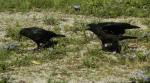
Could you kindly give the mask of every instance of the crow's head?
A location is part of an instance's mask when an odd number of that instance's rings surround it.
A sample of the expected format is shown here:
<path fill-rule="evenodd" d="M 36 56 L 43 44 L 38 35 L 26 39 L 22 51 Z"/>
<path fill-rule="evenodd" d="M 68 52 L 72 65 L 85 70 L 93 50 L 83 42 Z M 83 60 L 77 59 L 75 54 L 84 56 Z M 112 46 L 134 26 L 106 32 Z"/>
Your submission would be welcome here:
<path fill-rule="evenodd" d="M 19 35 L 22 36 L 25 34 L 27 33 L 25 32 L 27 32 L 25 28 L 24 28 L 20 30 Z"/>
<path fill-rule="evenodd" d="M 88 28 L 85 30 L 93 31 L 91 32 L 97 33 L 101 30 L 103 29 L 99 27 L 101 26 L 99 26 L 96 24 L 92 23 L 87 25 Z"/>
<path fill-rule="evenodd" d="M 20 30 L 19 35 L 19 40 L 21 40 L 22 36 L 28 36 L 29 32 L 27 28 L 24 28 Z"/>
<path fill-rule="evenodd" d="M 25 28 L 21 29 L 19 33 L 21 36 L 25 36 L 28 37 L 33 36 L 33 33 L 37 33 L 37 30 L 35 29 L 28 28 Z"/>
<path fill-rule="evenodd" d="M 88 28 L 85 30 L 89 30 L 93 32 L 95 30 L 96 26 L 96 24 L 92 23 L 87 25 Z"/>

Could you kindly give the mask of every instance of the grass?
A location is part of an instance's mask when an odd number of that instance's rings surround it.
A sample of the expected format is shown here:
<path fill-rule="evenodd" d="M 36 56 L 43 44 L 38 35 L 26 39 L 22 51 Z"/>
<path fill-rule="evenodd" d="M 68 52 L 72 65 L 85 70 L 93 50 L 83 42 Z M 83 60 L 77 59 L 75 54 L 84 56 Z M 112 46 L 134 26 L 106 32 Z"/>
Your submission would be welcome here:
<path fill-rule="evenodd" d="M 58 81 L 57 81 L 50 79 L 49 78 L 48 83 L 67 83 L 67 82 L 62 80 Z"/>
<path fill-rule="evenodd" d="M 14 27 L 10 26 L 10 27 L 6 29 L 6 33 L 7 33 L 6 37 L 10 37 L 14 40 L 19 40 L 20 37 L 19 32 L 21 29 L 19 25 L 17 24 L 16 23 L 16 27 Z"/>
<path fill-rule="evenodd" d="M 83 66 L 85 66 L 89 68 L 99 68 L 100 66 L 98 65 L 104 65 L 102 66 L 109 64 L 113 65 L 117 65 L 121 60 L 121 58 L 119 61 L 119 57 L 117 57 L 111 54 L 107 53 L 104 52 L 99 49 L 94 49 L 88 52 L 86 57 L 83 61 Z"/>
<path fill-rule="evenodd" d="M 86 28 L 86 23 L 76 21 L 76 22 L 73 24 L 77 26 L 64 26 L 64 31 L 67 32 L 71 32 L 71 35 L 74 36 L 70 38 L 54 39 L 54 40 L 58 41 L 58 45 L 54 46 L 54 48 L 50 48 L 41 50 L 40 52 L 42 52 L 38 56 L 37 53 L 29 54 L 32 52 L 19 52 L 20 56 L 21 54 L 22 56 L 20 59 L 18 58 L 14 61 L 10 64 L 12 64 L 16 66 L 23 66 L 32 65 L 31 61 L 35 59 L 42 62 L 46 62 L 50 60 L 62 59 L 67 56 L 71 56 L 70 55 L 66 54 L 70 52 L 79 54 L 80 50 L 81 50 L 84 48 L 88 48 L 88 46 L 86 45 L 90 44 L 91 41 L 93 41 L 93 38 L 87 36 L 84 28 Z M 109 55 L 111 54 L 100 51 L 100 48 L 96 49 L 92 49 L 87 51 L 86 56 L 82 63 L 82 65 L 88 68 L 98 68 L 100 64 L 101 65 L 104 65 L 104 63 L 113 64 L 118 64 L 121 62 L 122 65 L 128 61 L 131 62 L 133 61 L 129 59 L 132 57 L 125 54 L 130 53 L 132 54 L 133 52 L 130 51 L 126 46 L 129 44 L 124 42 L 122 49 L 123 47 L 123 54 L 119 56 Z M 21 28 L 21 23 L 17 22 L 16 25 L 10 25 L 9 28 L 6 29 L 7 35 L 7 37 L 11 37 L 13 40 L 17 40 L 18 42 L 19 35 L 18 35 Z M 55 28 L 52 28 L 52 30 L 57 32 L 57 33 L 61 32 L 61 30 L 59 26 L 59 20 L 55 18 L 50 16 L 43 17 L 44 20 L 42 21 L 47 24 L 43 24 L 46 25 L 51 25 Z M 136 58 L 135 59 L 135 60 L 144 61 L 148 59 L 149 57 L 149 53 L 145 55 L 144 54 L 145 51 L 135 51 Z M 24 41 L 20 41 L 22 48 L 26 48 L 29 46 L 34 46 L 28 44 L 30 40 L 28 41 L 25 39 L 22 40 Z M 134 32 L 132 31 L 128 31 L 127 34 L 130 35 L 140 36 L 140 35 L 144 33 L 137 31 L 139 30 L 134 30 Z M 138 40 L 141 43 L 147 43 L 149 42 L 145 42 L 146 38 L 142 38 Z M 4 54 L 3 53 L 10 53 L 6 51 L 1 52 L 4 56 L 9 54 Z M 14 51 L 13 51 L 15 56 L 19 53 L 15 51 Z M 94 22 L 98 22 L 101 20 L 94 20 Z M 131 39 L 130 43 L 135 42 L 134 40 L 132 41 Z M 124 55 L 127 57 L 122 57 L 120 56 Z M 76 35 L 78 35 L 81 37 L 76 37 Z M 32 55 L 37 55 L 33 57 Z M 5 58 L 7 56 L 3 57 Z M 5 60 L 7 59 L 3 59 Z"/>
<path fill-rule="evenodd" d="M 149 36 L 143 32 L 148 32 L 149 29 L 141 31 L 137 30 L 129 31 L 126 33 L 129 35 L 136 36 L 140 36 L 138 40 L 129 40 L 121 42 L 123 49 L 121 54 L 114 54 L 107 52 L 103 52 L 101 49 L 99 40 L 91 33 L 85 30 L 86 26 L 89 22 L 84 21 L 91 18 L 86 17 L 85 19 L 76 16 L 69 16 L 75 19 L 74 26 L 64 25 L 64 30 L 62 34 L 66 34 L 66 38 L 54 39 L 53 40 L 59 43 L 52 48 L 43 49 L 38 51 L 31 50 L 36 46 L 31 40 L 23 39 L 18 43 L 21 43 L 20 49 L 11 51 L 10 50 L 0 49 L 0 72 L 8 72 L 11 68 L 30 67 L 37 65 L 33 61 L 39 62 L 39 66 L 46 63 L 54 64 L 54 67 L 49 66 L 51 68 L 58 67 L 59 71 L 54 71 L 49 78 L 49 83 L 66 83 L 65 79 L 59 81 L 55 81 L 55 77 L 60 75 L 65 76 L 64 77 L 68 75 L 68 78 L 72 76 L 72 74 L 78 77 L 88 78 L 93 80 L 98 79 L 99 81 L 99 75 L 106 74 L 103 76 L 112 75 L 113 70 L 114 66 L 118 67 L 123 66 L 127 69 L 130 68 L 138 67 L 139 63 L 149 63 L 149 55 L 148 49 L 150 48 L 149 43 Z M 92 0 L 83 1 L 85 0 L 80 0 L 81 5 L 82 9 L 79 14 L 107 17 L 128 16 L 136 16 L 141 17 L 148 16 L 145 11 L 141 6 L 147 7 L 148 2 L 144 4 L 145 1 L 135 0 L 130 1 L 132 2 L 123 1 L 119 2 L 111 0 L 103 0 L 99 3 L 97 0 L 91 1 Z M 14 0 L 14 2 L 10 1 L 10 3 L 5 3 L 5 7 L 4 9 L 4 4 L 0 7 L 2 11 L 6 9 L 16 11 L 27 11 L 40 9 L 40 10 L 49 8 L 61 10 L 61 8 L 64 8 L 63 12 L 72 13 L 76 12 L 69 7 L 74 3 L 78 3 L 79 0 L 70 0 L 66 1 L 62 0 L 54 0 L 56 1 L 49 0 L 44 0 L 40 2 L 37 0 L 24 0 L 24 4 L 22 1 L 18 1 L 18 2 Z M 14 18 L 15 23 L 12 23 L 6 20 L 3 21 L 7 24 L 6 31 L 7 34 L 5 38 L 11 38 L 12 41 L 17 41 L 20 39 L 18 34 L 21 28 L 21 27 L 28 26 L 32 23 L 35 25 L 37 24 L 55 32 L 60 33 L 62 32 L 59 19 L 57 19 L 60 15 L 57 16 L 53 15 L 49 15 L 47 16 L 43 16 L 43 18 L 37 18 L 37 20 L 41 20 L 43 22 L 38 22 L 29 18 L 33 21 L 23 21 L 25 20 L 16 21 L 16 18 Z M 133 51 L 128 49 L 128 43 L 137 43 L 140 49 L 143 45 L 145 49 L 139 50 L 135 50 Z M 149 18 L 144 18 L 143 24 L 149 27 Z M 93 22 L 101 22 L 103 19 L 95 19 L 94 17 Z M 127 11 L 116 11 L 123 9 Z M 95 74 L 100 70 L 101 70 L 99 74 Z M 7 42 L 10 40 L 5 40 L 3 42 Z M 52 5 L 48 6 L 52 1 Z M 119 6 L 115 6 L 115 5 L 119 3 Z M 45 6 L 41 5 L 45 3 Z M 49 28 L 50 25 L 53 28 Z M 92 71 L 95 71 L 94 75 Z M 1 1 L 0 2 L 4 3 L 5 2 Z M 90 72 L 85 72 L 89 70 Z M 141 36 L 144 34 L 144 37 Z M 47 65 L 46 68 L 49 68 Z M 10 0 L 6 0 L 6 2 Z M 133 7 L 133 9 L 129 9 Z M 93 78 L 91 74 L 93 74 Z M 12 18 L 14 17 L 9 17 Z M 70 73 L 71 70 L 71 75 Z M 69 71 L 69 76 L 68 74 Z M 80 18 L 80 22 L 79 19 Z"/>
<path fill-rule="evenodd" d="M 2 61 L 8 59 L 9 57 L 10 52 L 6 50 L 1 48 L 0 51 L 0 60 Z"/>
<path fill-rule="evenodd" d="M 0 81 L 0 83 L 11 83 L 7 80 L 9 80 L 8 76 L 7 78 L 3 77 Z"/>
<path fill-rule="evenodd" d="M 115 0 L 91 0 L 71 0 L 45 0 L 41 1 L 37 0 L 19 0 L 10 1 L 12 0 L 7 0 L 3 1 L 1 0 L 0 3 L 0 10 L 3 11 L 11 10 L 12 11 L 28 11 L 32 10 L 39 11 L 45 9 L 51 9 L 55 11 L 55 10 L 59 11 L 57 10 L 67 13 L 75 13 L 74 9 L 72 7 L 73 4 L 77 4 L 77 3 L 81 4 L 81 9 L 80 14 L 89 15 L 91 15 L 103 17 L 111 17 L 126 16 L 143 17 L 149 17 L 149 13 L 150 7 L 149 8 L 150 2 L 149 4 L 148 0 L 140 1 L 142 0 L 125 0 L 127 1 L 119 0 L 121 1 Z M 118 11 L 119 10 L 121 11 Z"/>

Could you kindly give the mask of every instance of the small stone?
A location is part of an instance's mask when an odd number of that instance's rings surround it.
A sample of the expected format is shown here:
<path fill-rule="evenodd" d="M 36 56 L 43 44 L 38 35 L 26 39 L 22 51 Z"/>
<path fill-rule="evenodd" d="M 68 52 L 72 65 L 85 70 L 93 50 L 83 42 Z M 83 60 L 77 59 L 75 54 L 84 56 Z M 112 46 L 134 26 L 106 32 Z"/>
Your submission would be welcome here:
<path fill-rule="evenodd" d="M 1 49 L 12 50 L 18 49 L 19 45 L 17 42 L 9 42 L 5 44 L 3 44 L 1 45 Z"/>
<path fill-rule="evenodd" d="M 74 4 L 73 7 L 75 10 L 76 11 L 80 11 L 80 4 Z"/>
<path fill-rule="evenodd" d="M 13 50 L 17 48 L 18 47 L 18 43 L 11 43 L 7 44 L 8 48 L 6 49 L 10 50 Z"/>

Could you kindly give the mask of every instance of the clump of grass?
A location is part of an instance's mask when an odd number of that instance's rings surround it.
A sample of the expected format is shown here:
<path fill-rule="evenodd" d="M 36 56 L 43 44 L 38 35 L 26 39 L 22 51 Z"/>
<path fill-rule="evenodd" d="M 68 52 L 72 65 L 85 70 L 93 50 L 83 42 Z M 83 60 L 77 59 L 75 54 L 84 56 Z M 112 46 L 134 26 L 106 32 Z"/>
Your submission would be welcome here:
<path fill-rule="evenodd" d="M 149 17 L 142 20 L 141 22 L 149 27 L 148 28 L 150 27 L 150 18 Z M 150 30 L 148 29 L 148 30 Z"/>
<path fill-rule="evenodd" d="M 55 25 L 53 29 L 56 33 L 58 33 L 62 30 L 61 29 L 59 25 Z"/>
<path fill-rule="evenodd" d="M 140 37 L 139 40 L 143 42 L 148 43 L 150 39 L 150 31 L 143 31 L 145 32 L 141 32 L 141 36 L 138 37 Z"/>
<path fill-rule="evenodd" d="M 3 77 L 0 79 L 0 83 L 12 83 L 10 82 L 9 81 L 10 77 Z"/>
<path fill-rule="evenodd" d="M 43 51 L 42 52 L 43 56 L 44 55 L 42 59 L 45 60 L 47 60 L 45 59 L 49 60 L 62 59 L 65 55 L 66 57 L 66 51 L 64 46 L 56 46 L 53 48 L 49 48 Z"/>
<path fill-rule="evenodd" d="M 108 63 L 112 65 L 114 65 L 119 62 L 116 56 L 102 52 L 100 49 L 96 49 L 89 51 L 86 58 L 83 60 L 83 65 L 89 68 L 97 68 L 101 66 L 107 65 Z"/>
<path fill-rule="evenodd" d="M 85 31 L 86 27 L 87 29 L 86 23 L 78 22 L 78 21 L 73 24 L 76 26 L 74 26 L 72 31 L 74 32 L 81 31 Z"/>
<path fill-rule="evenodd" d="M 97 62 L 98 61 L 97 57 L 93 56 L 86 58 L 86 60 L 84 60 L 83 65 L 89 68 L 94 68 L 98 67 Z"/>
<path fill-rule="evenodd" d="M 9 58 L 10 52 L 5 49 L 1 48 L 0 49 L 0 60 L 3 61 L 4 61 Z"/>
<path fill-rule="evenodd" d="M 50 25 L 57 25 L 59 23 L 58 19 L 55 18 L 51 16 L 46 16 L 43 21 L 44 21 L 45 24 Z"/>
<path fill-rule="evenodd" d="M 5 62 L 0 62 L 0 71 L 2 71 L 2 72 L 8 69 L 10 65 L 9 63 Z"/>
<path fill-rule="evenodd" d="M 20 34 L 19 36 L 19 31 L 22 29 L 18 27 L 8 27 L 10 28 L 6 28 L 6 31 L 7 35 L 5 36 L 10 37 L 15 40 L 19 40 Z"/>
<path fill-rule="evenodd" d="M 143 50 L 145 51 L 140 51 L 136 52 L 137 58 L 138 56 L 139 61 L 147 61 L 149 59 L 150 55 L 149 51 L 147 50 Z"/>
<path fill-rule="evenodd" d="M 20 59 L 18 57 L 15 62 L 14 60 L 13 64 L 12 62 L 11 64 L 19 67 L 22 66 L 26 66 L 31 65 L 31 62 L 34 58 L 34 56 L 30 55 L 32 56 L 30 56 L 26 54 L 24 54 L 25 56 Z"/>
<path fill-rule="evenodd" d="M 10 57 L 10 52 L 4 49 L 0 49 L 0 71 L 4 71 L 7 70 L 8 66 L 9 68 L 9 64 L 5 61 L 8 60 Z"/>
<path fill-rule="evenodd" d="M 73 31 L 74 27 L 71 27 L 66 25 L 64 26 L 63 27 L 65 32 L 72 31 Z"/>

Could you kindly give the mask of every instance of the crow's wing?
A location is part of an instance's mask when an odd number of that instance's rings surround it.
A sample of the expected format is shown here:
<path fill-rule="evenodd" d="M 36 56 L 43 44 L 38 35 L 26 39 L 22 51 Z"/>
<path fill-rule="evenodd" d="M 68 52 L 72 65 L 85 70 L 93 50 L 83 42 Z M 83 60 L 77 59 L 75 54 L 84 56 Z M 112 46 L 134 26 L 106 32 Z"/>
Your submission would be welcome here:
<path fill-rule="evenodd" d="M 132 39 L 137 39 L 137 37 L 127 36 L 118 36 L 119 40 Z"/>
<path fill-rule="evenodd" d="M 133 25 L 132 25 L 128 23 L 123 23 L 119 22 L 121 23 L 117 22 L 105 22 L 103 23 L 99 23 L 96 25 L 102 28 L 102 30 L 103 30 L 107 33 L 115 35 L 123 35 L 125 33 L 125 29 L 129 29 L 140 28 L 140 27 Z"/>
<path fill-rule="evenodd" d="M 43 41 L 47 40 L 51 38 L 51 36 L 49 32 L 43 29 L 36 27 L 29 27 L 31 28 L 26 28 L 22 29 L 23 35 L 33 40 L 34 41 Z"/>

